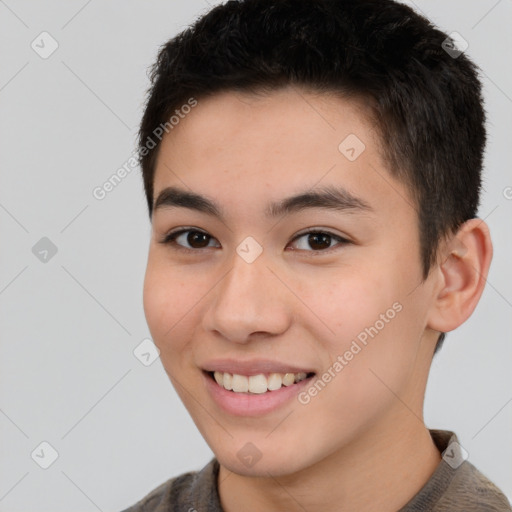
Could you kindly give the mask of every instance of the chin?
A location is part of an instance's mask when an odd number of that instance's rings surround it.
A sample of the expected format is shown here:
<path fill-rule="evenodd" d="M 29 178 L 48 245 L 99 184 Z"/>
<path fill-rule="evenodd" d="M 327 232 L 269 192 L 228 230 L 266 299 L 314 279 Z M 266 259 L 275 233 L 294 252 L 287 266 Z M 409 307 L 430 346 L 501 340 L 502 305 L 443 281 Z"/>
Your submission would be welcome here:
<path fill-rule="evenodd" d="M 220 464 L 230 471 L 243 476 L 261 477 L 268 478 L 269 476 L 280 477 L 295 473 L 304 469 L 314 462 L 311 457 L 299 443 L 289 443 L 293 440 L 288 437 L 288 444 L 285 438 L 277 437 L 273 439 L 262 437 L 253 441 L 249 435 L 242 438 L 236 437 L 221 445 L 213 446 L 212 450 Z"/>
<path fill-rule="evenodd" d="M 294 461 L 293 465 L 288 464 L 284 465 L 282 458 L 274 455 L 272 457 L 264 456 L 252 465 L 241 462 L 235 454 L 227 454 L 224 456 L 217 456 L 219 463 L 231 472 L 242 476 L 267 478 L 270 477 L 283 477 L 301 470 L 303 467 L 298 461 Z"/>

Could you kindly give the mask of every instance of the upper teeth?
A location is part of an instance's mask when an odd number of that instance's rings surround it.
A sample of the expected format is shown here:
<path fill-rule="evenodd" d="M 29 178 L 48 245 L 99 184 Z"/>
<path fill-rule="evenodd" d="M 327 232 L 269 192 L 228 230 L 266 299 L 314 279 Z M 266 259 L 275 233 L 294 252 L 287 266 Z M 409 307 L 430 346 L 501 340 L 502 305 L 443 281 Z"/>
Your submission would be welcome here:
<path fill-rule="evenodd" d="M 218 384 L 228 390 L 239 392 L 264 393 L 268 391 L 277 390 L 283 386 L 289 386 L 306 378 L 307 374 L 305 372 L 295 373 L 287 373 L 283 374 L 279 373 L 273 373 L 269 374 L 268 378 L 263 374 L 248 376 L 237 374 L 232 374 L 225 372 L 214 371 L 214 378 Z"/>

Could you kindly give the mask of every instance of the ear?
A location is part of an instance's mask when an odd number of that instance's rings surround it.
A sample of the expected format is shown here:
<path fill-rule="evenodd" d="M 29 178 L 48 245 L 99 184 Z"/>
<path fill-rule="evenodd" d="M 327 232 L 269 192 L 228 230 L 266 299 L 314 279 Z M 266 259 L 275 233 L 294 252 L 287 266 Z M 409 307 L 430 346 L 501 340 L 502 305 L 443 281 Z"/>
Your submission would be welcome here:
<path fill-rule="evenodd" d="M 493 249 L 488 225 L 480 218 L 467 220 L 452 237 L 443 245 L 441 257 L 442 262 L 436 272 L 437 281 L 434 288 L 434 294 L 432 306 L 428 316 L 427 326 L 439 332 L 448 332 L 459 326 L 467 320 L 474 310 L 484 289 L 492 257 Z"/>

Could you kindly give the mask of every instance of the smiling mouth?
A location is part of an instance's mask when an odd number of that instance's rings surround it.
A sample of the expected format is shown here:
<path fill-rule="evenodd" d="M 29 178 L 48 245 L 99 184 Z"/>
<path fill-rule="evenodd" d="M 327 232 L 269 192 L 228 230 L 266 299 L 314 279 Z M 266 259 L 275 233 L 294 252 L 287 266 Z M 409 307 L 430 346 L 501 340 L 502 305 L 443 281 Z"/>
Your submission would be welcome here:
<path fill-rule="evenodd" d="M 306 372 L 294 373 L 274 373 L 253 375 L 249 376 L 225 372 L 211 371 L 204 372 L 221 387 L 226 390 L 236 393 L 255 394 L 262 394 L 267 392 L 276 391 L 283 387 L 288 387 L 307 379 L 312 378 L 315 374 L 314 372 L 304 373 Z"/>

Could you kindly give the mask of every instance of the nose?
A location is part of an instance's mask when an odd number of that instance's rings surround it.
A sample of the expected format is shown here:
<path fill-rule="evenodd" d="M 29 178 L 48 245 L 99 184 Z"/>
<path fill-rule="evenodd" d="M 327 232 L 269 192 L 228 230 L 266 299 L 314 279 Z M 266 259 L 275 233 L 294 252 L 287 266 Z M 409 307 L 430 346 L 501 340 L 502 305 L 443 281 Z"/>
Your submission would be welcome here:
<path fill-rule="evenodd" d="M 247 343 L 256 336 L 262 337 L 281 334 L 288 328 L 291 317 L 291 301 L 293 296 L 287 289 L 269 266 L 263 252 L 252 264 L 246 261 L 235 252 L 234 256 L 231 261 L 232 265 L 212 291 L 209 305 L 203 317 L 203 328 L 210 332 L 214 331 L 221 335 L 226 340 L 237 343 Z"/>

